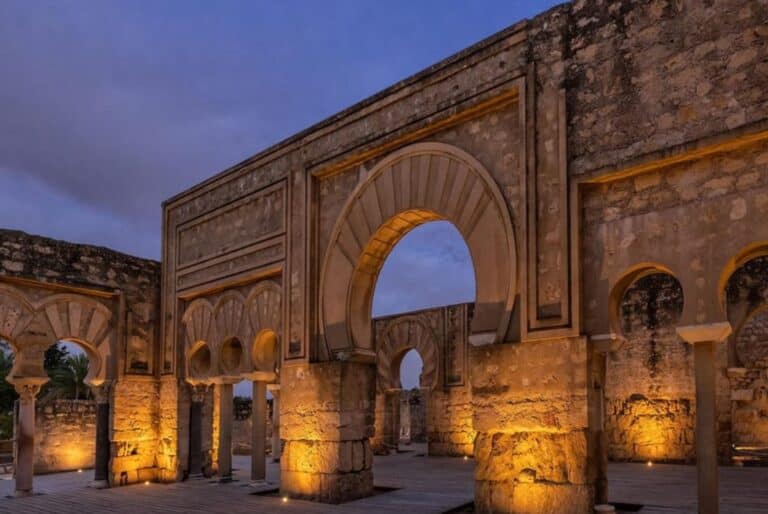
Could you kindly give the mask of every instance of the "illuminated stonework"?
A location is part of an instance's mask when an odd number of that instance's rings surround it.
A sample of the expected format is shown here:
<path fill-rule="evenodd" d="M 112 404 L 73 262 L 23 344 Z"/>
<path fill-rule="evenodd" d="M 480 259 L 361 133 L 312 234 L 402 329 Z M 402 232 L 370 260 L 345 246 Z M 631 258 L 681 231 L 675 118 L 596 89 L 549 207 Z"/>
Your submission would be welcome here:
<path fill-rule="evenodd" d="M 716 459 L 732 459 L 730 445 L 768 444 L 764 348 L 766 292 L 762 260 L 768 249 L 768 99 L 764 11 L 751 0 L 715 2 L 652 2 L 579 0 L 517 24 L 168 200 L 163 206 L 163 267 L 102 250 L 3 232 L 0 333 L 21 355 L 10 380 L 24 394 L 23 436 L 31 429 L 33 397 L 42 382 L 41 347 L 60 337 L 76 339 L 96 355 L 92 384 L 111 382 L 108 481 L 113 485 L 231 471 L 231 384 L 246 378 L 260 395 L 268 383 L 279 395 L 282 441 L 281 494 L 337 503 L 373 492 L 372 442 L 380 412 L 397 407 L 376 394 L 397 388 L 395 369 L 404 344 L 379 335 L 370 311 L 374 282 L 393 245 L 412 228 L 436 218 L 452 222 L 466 239 L 478 286 L 473 310 L 461 315 L 464 345 L 432 352 L 422 321 L 408 321 L 402 330 L 420 337 L 407 344 L 427 354 L 433 448 L 457 455 L 474 453 L 476 512 L 585 513 L 606 497 L 606 458 L 699 460 L 699 502 L 716 505 Z M 655 274 L 677 284 L 641 291 Z M 31 468 L 18 483 L 21 495 L 31 492 Z"/>

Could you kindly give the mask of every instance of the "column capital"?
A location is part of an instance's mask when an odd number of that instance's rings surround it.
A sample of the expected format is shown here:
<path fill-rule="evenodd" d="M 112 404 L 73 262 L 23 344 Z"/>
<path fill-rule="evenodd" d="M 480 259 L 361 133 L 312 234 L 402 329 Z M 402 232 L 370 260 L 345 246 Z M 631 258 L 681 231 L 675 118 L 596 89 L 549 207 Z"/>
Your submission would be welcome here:
<path fill-rule="evenodd" d="M 19 396 L 21 404 L 27 404 L 34 401 L 42 386 L 49 381 L 49 377 L 15 377 L 7 381 L 13 384 L 15 390 Z"/>
<path fill-rule="evenodd" d="M 207 394 L 211 384 L 199 383 L 200 384 L 189 385 L 192 401 L 200 403 L 204 402 Z"/>
<path fill-rule="evenodd" d="M 98 385 L 94 385 L 90 386 L 91 390 L 93 394 L 97 404 L 104 404 L 109 403 L 111 389 L 113 385 L 113 381 L 105 381 Z"/>
<path fill-rule="evenodd" d="M 710 342 L 716 343 L 725 341 L 732 331 L 731 323 L 725 322 L 716 323 L 692 325 L 677 327 L 676 332 L 682 339 L 691 344 Z"/>

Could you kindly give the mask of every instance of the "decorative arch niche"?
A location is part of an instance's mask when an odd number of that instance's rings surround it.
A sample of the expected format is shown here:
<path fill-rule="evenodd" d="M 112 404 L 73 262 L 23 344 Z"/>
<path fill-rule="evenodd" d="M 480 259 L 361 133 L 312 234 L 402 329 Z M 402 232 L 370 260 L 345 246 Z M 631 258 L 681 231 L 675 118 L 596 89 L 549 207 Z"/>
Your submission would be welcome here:
<path fill-rule="evenodd" d="M 329 352 L 337 357 L 354 354 L 374 356 L 371 328 L 371 307 L 375 283 L 384 261 L 397 242 L 414 227 L 430 221 L 449 220 L 455 225 L 467 244 L 473 261 L 476 283 L 476 307 L 470 330 L 470 342 L 474 344 L 501 342 L 507 332 L 517 290 L 517 254 L 512 222 L 507 205 L 496 183 L 479 162 L 458 148 L 440 143 L 422 143 L 409 146 L 385 158 L 368 174 L 344 206 L 332 233 L 322 269 L 320 289 L 321 299 L 321 332 Z"/>

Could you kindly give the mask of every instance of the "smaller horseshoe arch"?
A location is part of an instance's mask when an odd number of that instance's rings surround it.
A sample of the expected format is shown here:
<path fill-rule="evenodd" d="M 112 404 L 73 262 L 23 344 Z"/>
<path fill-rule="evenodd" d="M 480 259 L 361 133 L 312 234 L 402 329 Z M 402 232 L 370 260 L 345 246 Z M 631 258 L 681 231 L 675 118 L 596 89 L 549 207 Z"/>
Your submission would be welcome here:
<path fill-rule="evenodd" d="M 423 322 L 414 317 L 408 317 L 399 320 L 391 325 L 383 335 L 377 350 L 377 382 L 379 390 L 383 391 L 401 388 L 400 375 L 400 365 L 405 354 L 410 350 L 417 350 L 423 362 L 422 379 L 421 387 L 426 389 L 433 390 L 439 386 L 440 355 L 437 339 L 432 329 Z"/>

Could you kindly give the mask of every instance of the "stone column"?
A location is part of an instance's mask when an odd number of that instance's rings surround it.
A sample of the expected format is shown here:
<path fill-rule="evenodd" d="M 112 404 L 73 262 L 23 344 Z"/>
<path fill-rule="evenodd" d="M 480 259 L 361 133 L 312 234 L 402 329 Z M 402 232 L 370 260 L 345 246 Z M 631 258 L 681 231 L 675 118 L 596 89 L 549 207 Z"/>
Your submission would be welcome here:
<path fill-rule="evenodd" d="M 271 393 L 273 398 L 272 409 L 272 436 L 271 440 L 272 452 L 272 462 L 279 462 L 281 457 L 282 443 L 280 433 L 280 384 L 269 384 L 268 389 Z"/>
<path fill-rule="evenodd" d="M 33 490 L 34 443 L 35 423 L 35 399 L 41 387 L 48 379 L 14 379 L 13 383 L 16 391 L 19 395 L 19 401 L 18 420 L 16 436 L 16 459 L 14 468 L 15 482 L 15 496 L 30 496 Z"/>
<path fill-rule="evenodd" d="M 198 478 L 203 476 L 202 434 L 202 415 L 204 402 L 208 389 L 208 385 L 200 385 L 191 386 L 191 393 L 189 437 L 189 474 L 190 478 Z"/>
<path fill-rule="evenodd" d="M 232 439 L 233 409 L 233 381 L 224 380 L 219 382 L 215 385 L 219 388 L 219 435 L 218 458 L 218 466 L 219 480 L 223 482 L 227 482 L 232 480 Z"/>
<path fill-rule="evenodd" d="M 109 487 L 110 457 L 110 395 L 111 383 L 107 382 L 99 386 L 90 387 L 96 400 L 97 407 L 96 428 L 96 438 L 94 472 L 94 479 L 90 484 L 91 487 L 98 488 L 105 488 Z"/>
<path fill-rule="evenodd" d="M 728 322 L 679 327 L 676 332 L 687 342 L 694 345 L 694 358 L 696 390 L 696 444 L 697 466 L 698 510 L 700 514 L 719 514 L 719 487 L 717 430 L 716 423 L 717 417 L 715 379 L 716 374 L 715 363 L 715 346 L 724 341 L 731 334 L 731 327 Z"/>
<path fill-rule="evenodd" d="M 266 410 L 266 382 L 254 380 L 252 384 L 252 412 L 251 417 L 252 421 L 251 462 L 251 482 L 263 483 L 266 478 L 265 450 L 267 417 Z"/>
<path fill-rule="evenodd" d="M 281 463 L 281 494 L 289 496 L 331 503 L 343 502 L 371 495 L 373 491 L 372 453 L 369 438 L 373 432 L 373 418 L 376 374 L 373 363 L 343 361 L 326 362 L 286 366 L 281 369 L 281 434 L 285 442 Z"/>
<path fill-rule="evenodd" d="M 614 334 L 600 334 L 589 337 L 591 357 L 591 381 L 588 393 L 589 398 L 588 407 L 590 434 L 590 441 L 594 449 L 592 453 L 596 459 L 593 465 L 595 480 L 595 504 L 606 504 L 608 500 L 608 481 L 607 472 L 608 456 L 605 429 L 605 383 L 607 371 L 607 357 L 609 353 L 617 351 L 625 341 Z"/>

